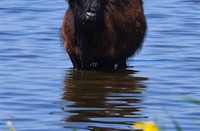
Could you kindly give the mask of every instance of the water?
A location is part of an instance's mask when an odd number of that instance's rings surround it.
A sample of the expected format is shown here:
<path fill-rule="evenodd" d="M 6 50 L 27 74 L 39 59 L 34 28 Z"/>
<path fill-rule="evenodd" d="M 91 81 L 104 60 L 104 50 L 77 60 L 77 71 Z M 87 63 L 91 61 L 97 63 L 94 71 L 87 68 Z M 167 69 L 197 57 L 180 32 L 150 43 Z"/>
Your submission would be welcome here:
<path fill-rule="evenodd" d="M 145 12 L 148 22 L 148 34 L 141 52 L 136 57 L 129 59 L 128 64 L 132 67 L 123 72 L 110 73 L 91 71 L 74 71 L 71 69 L 72 65 L 60 42 L 59 31 L 63 16 L 68 5 L 64 0 L 56 1 L 48 1 L 42 0 L 38 1 L 16 0 L 9 1 L 1 0 L 0 5 L 0 64 L 0 130 L 8 129 L 5 123 L 12 120 L 13 125 L 17 131 L 70 131 L 75 127 L 80 131 L 96 130 L 99 129 L 103 131 L 128 130 L 132 130 L 132 123 L 142 121 L 156 121 L 166 128 L 166 131 L 176 131 L 173 122 L 172 117 L 176 120 L 184 131 L 200 131 L 200 106 L 189 103 L 183 98 L 190 97 L 200 100 L 200 90 L 200 4 L 199 0 L 190 0 L 144 1 Z"/>

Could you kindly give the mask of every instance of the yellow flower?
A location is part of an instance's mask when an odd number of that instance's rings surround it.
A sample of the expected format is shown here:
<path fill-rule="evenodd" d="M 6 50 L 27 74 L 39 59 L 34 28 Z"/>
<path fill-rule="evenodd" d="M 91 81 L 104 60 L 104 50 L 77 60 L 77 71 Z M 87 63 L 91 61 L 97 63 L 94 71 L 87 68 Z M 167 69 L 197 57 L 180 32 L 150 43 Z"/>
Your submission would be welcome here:
<path fill-rule="evenodd" d="M 155 122 L 150 121 L 148 122 L 138 122 L 134 123 L 134 125 L 133 126 L 137 129 L 143 129 L 143 131 L 159 131 L 159 129 L 157 125 L 155 124 L 153 123 Z"/>
<path fill-rule="evenodd" d="M 10 131 L 15 131 L 15 127 L 14 129 L 13 125 L 11 121 L 7 121 L 6 124 L 10 129 Z"/>

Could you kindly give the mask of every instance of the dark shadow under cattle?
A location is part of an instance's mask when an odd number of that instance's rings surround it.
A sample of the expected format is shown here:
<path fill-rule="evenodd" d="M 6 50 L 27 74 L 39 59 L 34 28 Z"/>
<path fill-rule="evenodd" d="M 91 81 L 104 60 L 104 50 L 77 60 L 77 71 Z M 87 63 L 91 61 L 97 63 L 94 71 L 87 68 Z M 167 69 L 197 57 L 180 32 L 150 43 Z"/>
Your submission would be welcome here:
<path fill-rule="evenodd" d="M 93 69 L 91 68 L 100 69 L 122 69 L 126 68 L 126 60 L 135 54 L 137 50 L 141 48 L 145 35 L 147 27 L 145 18 L 143 10 L 143 5 L 142 0 L 68 0 L 69 6 L 64 17 L 62 25 L 62 37 L 64 41 L 64 46 L 72 62 L 75 69 Z"/>

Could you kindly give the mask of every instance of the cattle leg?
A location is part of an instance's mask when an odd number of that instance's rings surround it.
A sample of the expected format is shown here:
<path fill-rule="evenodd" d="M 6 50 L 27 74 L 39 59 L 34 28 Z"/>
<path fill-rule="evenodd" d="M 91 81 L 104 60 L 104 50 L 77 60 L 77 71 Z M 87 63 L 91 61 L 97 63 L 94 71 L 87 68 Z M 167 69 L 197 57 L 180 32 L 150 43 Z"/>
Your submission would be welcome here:
<path fill-rule="evenodd" d="M 124 58 L 120 59 L 117 63 L 117 69 L 123 70 L 126 69 L 127 65 L 126 62 L 126 58 Z"/>
<path fill-rule="evenodd" d="M 70 54 L 69 56 L 72 62 L 74 68 L 77 69 L 81 69 L 81 63 L 78 57 L 74 54 Z"/>

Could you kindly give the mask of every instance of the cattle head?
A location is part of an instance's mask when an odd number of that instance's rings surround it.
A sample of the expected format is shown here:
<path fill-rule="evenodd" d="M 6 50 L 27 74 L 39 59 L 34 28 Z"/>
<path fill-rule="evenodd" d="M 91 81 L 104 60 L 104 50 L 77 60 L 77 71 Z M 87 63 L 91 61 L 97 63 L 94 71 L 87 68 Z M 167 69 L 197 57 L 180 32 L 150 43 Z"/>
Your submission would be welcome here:
<path fill-rule="evenodd" d="M 70 10 L 71 10 L 74 16 L 75 22 L 76 23 L 83 25 L 97 25 L 102 23 L 104 18 L 105 7 L 107 2 L 106 1 L 108 0 L 68 0 Z"/>

